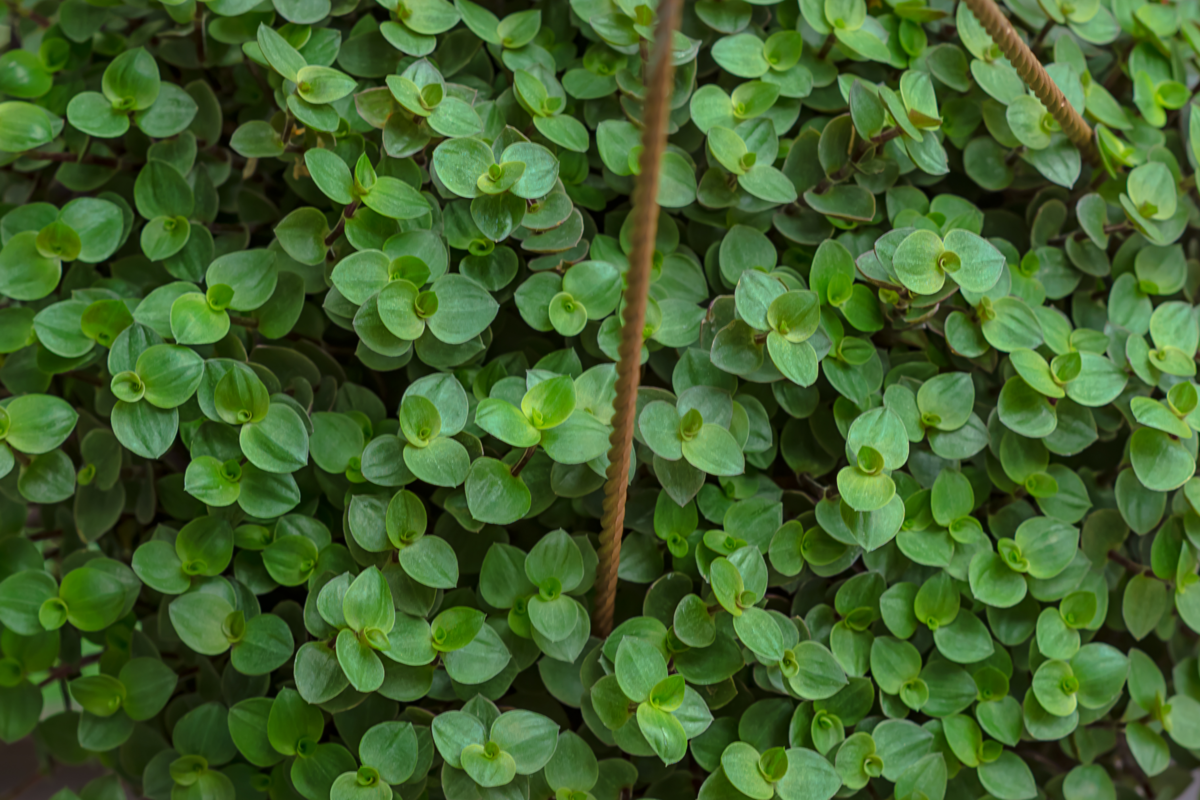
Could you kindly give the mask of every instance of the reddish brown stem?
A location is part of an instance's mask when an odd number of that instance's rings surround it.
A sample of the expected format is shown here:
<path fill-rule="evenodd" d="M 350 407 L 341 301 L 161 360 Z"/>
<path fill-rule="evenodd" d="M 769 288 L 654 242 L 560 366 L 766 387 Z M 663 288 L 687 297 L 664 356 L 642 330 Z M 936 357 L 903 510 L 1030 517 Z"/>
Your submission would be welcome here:
<path fill-rule="evenodd" d="M 42 160 L 60 163 L 78 163 L 113 168 L 118 168 L 122 165 L 120 159 L 90 154 L 78 154 L 66 152 L 28 151 L 24 155 L 32 160 L 42 161 Z"/>
<path fill-rule="evenodd" d="M 1039 31 L 1030 44 L 1030 49 L 1036 51 L 1040 46 L 1049 32 L 1054 26 L 1055 22 L 1051 19 L 1048 19 L 1047 21 Z"/>
<path fill-rule="evenodd" d="M 1139 564 L 1116 550 L 1113 550 L 1108 553 L 1108 558 L 1112 561 L 1119 564 L 1128 571 L 1136 574 L 1148 572 L 1150 568 L 1144 565 Z"/>
<path fill-rule="evenodd" d="M 0 800 L 14 800 L 41 781 L 45 777 L 45 773 L 39 771 L 33 773 L 15 786 L 0 796 Z"/>
<path fill-rule="evenodd" d="M 63 377 L 80 381 L 98 387 L 105 385 L 103 381 L 97 377 L 89 374 L 73 370 L 58 373 Z"/>
<path fill-rule="evenodd" d="M 899 126 L 896 126 L 888 130 L 887 130 L 876 136 L 871 138 L 871 142 L 876 145 L 881 145 L 892 139 L 898 138 L 903 132 Z"/>
<path fill-rule="evenodd" d="M 518 461 L 513 466 L 510 470 L 510 474 L 514 477 L 519 476 L 521 472 L 529 462 L 537 450 L 537 444 L 526 449 Z"/>
<path fill-rule="evenodd" d="M 346 206 L 341 217 L 333 230 L 329 233 L 325 239 L 325 245 L 330 248 L 343 233 L 347 219 L 352 218 L 359 205 L 359 201 L 355 199 L 350 205 Z"/>
<path fill-rule="evenodd" d="M 44 531 L 29 535 L 27 538 L 31 541 L 43 541 L 61 536 L 63 533 L 63 529 L 56 529 L 54 530 Z"/>
<path fill-rule="evenodd" d="M 824 41 L 821 48 L 816 56 L 817 60 L 824 60 L 827 56 L 836 42 L 836 37 L 834 33 L 830 32 Z"/>
<path fill-rule="evenodd" d="M 23 8 L 14 0 L 9 0 L 8 5 L 12 16 L 25 18 L 31 20 L 43 29 L 49 28 L 53 26 L 53 21 L 41 14 L 35 11 Z M 13 27 L 16 27 L 14 23 Z"/>
<path fill-rule="evenodd" d="M 104 653 L 96 653 L 82 657 L 78 662 L 59 665 L 50 671 L 45 679 L 39 683 L 39 688 L 46 686 L 55 681 L 68 677 L 76 672 L 81 671 L 83 667 L 99 661 Z"/>

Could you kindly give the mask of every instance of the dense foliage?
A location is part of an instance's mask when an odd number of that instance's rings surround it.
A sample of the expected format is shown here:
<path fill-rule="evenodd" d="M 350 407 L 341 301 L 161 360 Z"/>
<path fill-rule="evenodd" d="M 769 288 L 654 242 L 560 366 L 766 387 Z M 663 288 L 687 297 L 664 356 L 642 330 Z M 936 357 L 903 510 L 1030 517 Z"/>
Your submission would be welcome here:
<path fill-rule="evenodd" d="M 619 585 L 616 630 L 601 640 L 591 628 L 598 536 L 645 91 L 643 73 L 657 18 L 653 0 L 548 0 L 518 9 L 454 0 L 8 0 L 8 49 L 0 58 L 0 739 L 35 738 L 43 767 L 98 758 L 112 773 L 83 789 L 82 800 L 118 800 L 122 784 L 150 800 L 616 800 L 629 797 L 780 800 L 1118 800 L 1174 798 L 1200 763 L 1200 479 L 1195 478 L 1200 409 L 1197 392 L 1200 118 L 1189 105 L 1200 51 L 1200 5 L 1188 0 L 1006 0 L 1010 14 L 1069 101 L 1095 126 L 1098 160 L 1082 158 L 964 4 L 941 0 L 689 0 L 673 44 L 674 79 Z"/>

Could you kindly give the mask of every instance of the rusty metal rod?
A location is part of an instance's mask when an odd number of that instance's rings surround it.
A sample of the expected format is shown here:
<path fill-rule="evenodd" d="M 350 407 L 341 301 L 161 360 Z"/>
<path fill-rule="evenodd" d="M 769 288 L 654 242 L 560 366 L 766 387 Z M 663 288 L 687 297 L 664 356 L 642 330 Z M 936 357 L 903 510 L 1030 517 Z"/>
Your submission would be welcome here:
<path fill-rule="evenodd" d="M 643 128 L 639 175 L 634 188 L 632 246 L 627 273 L 614 405 L 613 431 L 610 436 L 609 465 L 607 469 L 593 614 L 593 632 L 602 638 L 611 633 L 627 493 L 629 461 L 634 429 L 646 306 L 659 212 L 658 202 L 659 168 L 666 143 L 670 109 L 669 102 L 674 68 L 671 56 L 673 34 L 680 23 L 682 0 L 662 0 L 657 7 L 658 21 L 653 49 L 643 72 L 647 88 L 643 112 Z"/>
<path fill-rule="evenodd" d="M 1017 33 L 1010 22 L 1002 13 L 994 0 L 964 0 L 965 4 L 978 20 L 1016 70 L 1023 81 L 1034 93 L 1058 123 L 1068 138 L 1080 151 L 1085 160 L 1095 163 L 1097 155 L 1093 138 L 1093 130 L 1078 112 L 1069 103 L 1060 89 L 1053 82 L 1038 59 Z"/>

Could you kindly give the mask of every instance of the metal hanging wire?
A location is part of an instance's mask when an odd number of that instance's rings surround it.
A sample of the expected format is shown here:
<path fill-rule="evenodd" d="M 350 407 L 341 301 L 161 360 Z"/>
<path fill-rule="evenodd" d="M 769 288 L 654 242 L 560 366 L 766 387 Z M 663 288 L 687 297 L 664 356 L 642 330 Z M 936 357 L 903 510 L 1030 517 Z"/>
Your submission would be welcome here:
<path fill-rule="evenodd" d="M 633 196 L 634 221 L 617 368 L 616 394 L 603 506 L 602 526 L 592 620 L 593 634 L 605 638 L 612 630 L 615 598 L 628 484 L 628 468 L 633 436 L 646 304 L 659 210 L 657 202 L 659 167 L 666 143 L 669 112 L 668 100 L 672 84 L 671 39 L 680 22 L 682 0 L 662 0 L 657 8 L 659 18 L 652 55 L 645 72 L 647 90 L 643 111 L 643 132 L 640 170 Z M 1047 109 L 1086 160 L 1094 161 L 1097 155 L 1091 127 L 1072 106 L 993 0 L 963 0 L 1025 82 Z"/>
<path fill-rule="evenodd" d="M 645 67 L 646 94 L 643 109 L 642 149 L 633 197 L 632 246 L 627 273 L 614 405 L 614 413 L 604 497 L 598 568 L 593 609 L 593 632 L 600 637 L 607 636 L 612 627 L 634 425 L 646 307 L 659 213 L 657 198 L 659 183 L 659 167 L 666 144 L 674 66 L 671 59 L 672 37 L 680 22 L 682 0 L 662 0 L 657 7 L 658 21 L 653 49 Z"/>
<path fill-rule="evenodd" d="M 1055 85 L 1038 59 L 1021 38 L 993 0 L 963 0 L 1024 81 L 1058 123 L 1071 142 L 1079 149 L 1085 160 L 1094 162 L 1097 155 L 1093 138 L 1093 130 L 1067 100 L 1061 90 Z"/>

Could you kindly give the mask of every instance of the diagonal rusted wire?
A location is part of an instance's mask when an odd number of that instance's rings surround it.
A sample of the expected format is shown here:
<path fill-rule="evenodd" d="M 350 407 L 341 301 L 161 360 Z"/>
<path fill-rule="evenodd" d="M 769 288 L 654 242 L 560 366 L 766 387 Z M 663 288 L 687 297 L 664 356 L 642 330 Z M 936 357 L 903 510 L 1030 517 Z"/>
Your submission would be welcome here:
<path fill-rule="evenodd" d="M 1069 103 L 1060 89 L 1053 82 L 1035 55 L 1019 36 L 1009 21 L 1001 12 L 994 0 L 963 0 L 1025 82 L 1055 119 L 1069 139 L 1080 151 L 1085 160 L 1095 162 L 1096 154 L 1092 129 L 1079 113 Z"/>
<path fill-rule="evenodd" d="M 611 632 L 627 491 L 629 459 L 632 443 L 646 306 L 659 212 L 657 197 L 659 182 L 659 167 L 666 143 L 673 70 L 671 39 L 680 22 L 682 0 L 662 0 L 658 6 L 658 24 L 652 53 L 644 73 L 647 88 L 643 112 L 643 129 L 640 168 L 633 195 L 634 220 L 629 269 L 627 273 L 614 405 L 613 431 L 610 436 L 609 465 L 607 469 L 595 597 L 593 609 L 593 632 L 602 638 Z"/>

